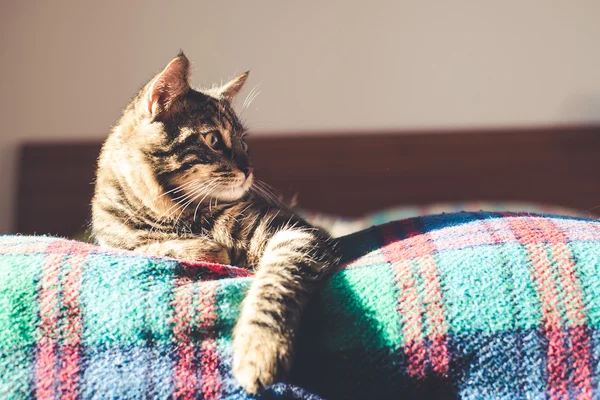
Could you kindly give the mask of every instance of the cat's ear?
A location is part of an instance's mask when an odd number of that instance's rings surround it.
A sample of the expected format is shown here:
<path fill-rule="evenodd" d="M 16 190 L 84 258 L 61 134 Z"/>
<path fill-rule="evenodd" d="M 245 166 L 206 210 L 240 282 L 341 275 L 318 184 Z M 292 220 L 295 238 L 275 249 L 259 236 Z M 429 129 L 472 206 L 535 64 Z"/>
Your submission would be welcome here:
<path fill-rule="evenodd" d="M 227 83 L 218 89 L 218 96 L 225 98 L 231 102 L 234 98 L 240 91 L 244 85 L 249 75 L 249 71 L 247 71 Z"/>
<path fill-rule="evenodd" d="M 189 83 L 190 63 L 187 57 L 182 52 L 168 64 L 163 71 L 156 76 L 151 83 L 147 92 L 146 98 L 147 108 L 148 112 L 154 117 L 159 113 L 168 109 L 176 99 L 186 93 L 190 88 Z"/>

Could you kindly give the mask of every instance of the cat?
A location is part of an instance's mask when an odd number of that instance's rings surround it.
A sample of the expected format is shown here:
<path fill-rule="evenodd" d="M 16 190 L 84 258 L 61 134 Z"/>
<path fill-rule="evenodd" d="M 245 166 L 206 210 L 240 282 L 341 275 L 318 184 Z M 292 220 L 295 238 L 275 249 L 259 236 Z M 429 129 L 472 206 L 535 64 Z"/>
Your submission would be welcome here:
<path fill-rule="evenodd" d="M 254 279 L 242 303 L 240 315 L 233 332 L 233 375 L 247 392 L 254 393 L 282 378 L 290 370 L 300 318 L 310 296 L 319 283 L 340 262 L 336 242 L 324 231 L 309 224 L 291 209 L 256 186 L 246 138 L 246 130 L 232 108 L 232 101 L 247 80 L 248 72 L 219 87 L 201 91 L 193 90 L 189 85 L 190 61 L 181 53 L 144 86 L 125 109 L 118 123 L 111 131 L 101 150 L 92 205 L 92 233 L 98 245 L 131 250 L 151 255 L 228 264 L 255 270 Z"/>

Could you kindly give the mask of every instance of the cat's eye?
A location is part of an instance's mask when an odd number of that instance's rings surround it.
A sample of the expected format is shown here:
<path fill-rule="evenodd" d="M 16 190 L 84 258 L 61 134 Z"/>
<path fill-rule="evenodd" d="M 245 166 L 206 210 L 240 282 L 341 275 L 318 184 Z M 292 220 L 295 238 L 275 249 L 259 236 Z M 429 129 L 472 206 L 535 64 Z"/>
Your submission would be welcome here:
<path fill-rule="evenodd" d="M 246 135 L 242 136 L 241 145 L 242 143 L 242 150 L 243 148 L 244 152 L 247 152 L 248 150 L 248 144 L 246 142 Z"/>
<path fill-rule="evenodd" d="M 205 140 L 208 145 L 213 149 L 216 150 L 221 150 L 223 146 L 223 143 L 219 133 L 217 132 L 210 132 L 205 135 Z"/>

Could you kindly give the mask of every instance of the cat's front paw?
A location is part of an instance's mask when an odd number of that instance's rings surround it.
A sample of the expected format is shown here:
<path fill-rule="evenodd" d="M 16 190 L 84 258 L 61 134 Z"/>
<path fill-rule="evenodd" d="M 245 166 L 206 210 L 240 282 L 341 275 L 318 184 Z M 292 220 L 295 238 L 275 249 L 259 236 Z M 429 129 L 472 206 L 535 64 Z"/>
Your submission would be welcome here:
<path fill-rule="evenodd" d="M 270 385 L 287 373 L 291 367 L 292 353 L 292 342 L 284 336 L 275 332 L 269 328 L 240 322 L 235 328 L 233 343 L 233 374 L 243 388 L 250 394 L 255 394 L 261 389 Z"/>
<path fill-rule="evenodd" d="M 231 265 L 231 259 L 229 253 L 227 249 L 223 247 L 214 246 L 214 247 L 200 251 L 196 257 L 197 260 L 226 265 Z"/>

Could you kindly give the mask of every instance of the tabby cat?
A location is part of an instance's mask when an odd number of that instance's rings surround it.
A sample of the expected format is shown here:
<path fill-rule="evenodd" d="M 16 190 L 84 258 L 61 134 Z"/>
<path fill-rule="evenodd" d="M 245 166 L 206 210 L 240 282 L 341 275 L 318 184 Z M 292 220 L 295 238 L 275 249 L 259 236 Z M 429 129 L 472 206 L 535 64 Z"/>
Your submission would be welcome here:
<path fill-rule="evenodd" d="M 246 81 L 248 73 L 243 74 L 222 86 L 204 91 L 195 91 L 189 84 L 190 63 L 182 52 L 165 69 L 147 83 L 127 107 L 103 146 L 99 161 L 92 211 L 92 231 L 97 243 L 103 246 L 132 250 L 152 255 L 230 264 L 254 270 L 254 279 L 242 304 L 242 309 L 233 333 L 233 374 L 247 392 L 254 393 L 281 378 L 290 368 L 300 317 L 310 295 L 318 283 L 337 263 L 335 243 L 326 233 L 312 226 L 256 185 L 245 138 L 246 130 L 234 112 L 231 103 Z"/>

